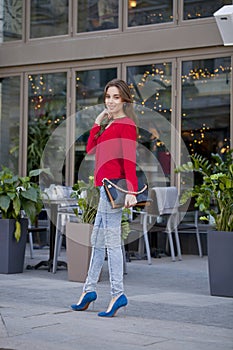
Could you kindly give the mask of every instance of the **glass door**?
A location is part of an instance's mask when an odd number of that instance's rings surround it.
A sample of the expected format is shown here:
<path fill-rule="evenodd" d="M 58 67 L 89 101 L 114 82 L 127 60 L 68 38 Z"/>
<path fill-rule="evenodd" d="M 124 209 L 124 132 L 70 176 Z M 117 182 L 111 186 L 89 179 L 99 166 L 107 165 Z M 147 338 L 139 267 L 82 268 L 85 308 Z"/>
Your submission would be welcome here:
<path fill-rule="evenodd" d="M 20 137 L 19 139 L 20 131 L 20 76 L 13 76 L 11 77 L 1 78 L 0 83 L 0 169 L 2 165 L 3 166 L 8 167 L 17 174 L 19 170 L 19 153 Z"/>
<path fill-rule="evenodd" d="M 107 68 L 76 71 L 75 82 L 75 89 L 76 93 L 75 104 L 75 108 L 76 112 L 75 117 L 75 148 L 74 155 L 75 159 L 74 166 L 74 179 L 75 183 L 79 179 L 87 181 L 89 176 L 94 174 L 94 156 L 88 155 L 86 153 L 86 145 L 90 130 L 97 115 L 104 109 L 103 96 L 104 88 L 107 82 L 117 77 L 117 70 L 116 66 L 111 68 Z"/>
<path fill-rule="evenodd" d="M 27 163 L 28 171 L 39 168 L 44 167 L 50 168 L 52 176 L 49 180 L 49 183 L 65 183 L 65 169 L 66 147 L 66 123 L 65 122 L 67 115 L 66 107 L 67 103 L 67 72 L 45 73 L 40 73 L 28 75 L 28 136 Z"/>
<path fill-rule="evenodd" d="M 138 160 L 137 162 L 139 167 L 138 172 L 139 177 L 146 177 L 146 181 L 152 186 L 157 186 L 170 183 L 171 165 L 171 125 L 172 103 L 172 62 L 164 62 L 162 63 L 154 63 L 150 64 L 129 66 L 126 68 L 127 80 L 130 86 L 135 104 L 135 109 L 137 113 L 139 121 L 139 135 Z"/>
<path fill-rule="evenodd" d="M 219 153 L 223 155 L 230 146 L 230 122 L 231 78 L 232 73 L 231 62 L 231 57 L 221 57 L 217 58 L 184 61 L 182 64 L 182 123 L 181 128 L 182 136 L 188 149 L 190 154 L 198 153 L 208 158 L 211 153 Z"/>

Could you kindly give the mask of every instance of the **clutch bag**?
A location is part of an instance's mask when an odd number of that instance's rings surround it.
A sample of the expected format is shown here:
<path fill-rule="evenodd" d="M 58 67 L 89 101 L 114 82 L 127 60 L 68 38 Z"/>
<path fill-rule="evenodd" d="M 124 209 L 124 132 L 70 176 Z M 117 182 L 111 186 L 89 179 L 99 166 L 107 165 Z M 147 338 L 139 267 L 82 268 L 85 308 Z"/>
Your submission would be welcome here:
<path fill-rule="evenodd" d="M 148 198 L 148 187 L 146 184 L 140 189 L 136 192 L 132 192 L 127 190 L 127 186 L 126 179 L 112 179 L 110 180 L 106 178 L 105 177 L 102 181 L 105 190 L 107 195 L 107 197 L 110 202 L 112 206 L 112 208 L 117 208 L 124 207 L 126 194 L 132 194 L 136 196 L 137 202 L 134 206 L 146 206 L 150 205 L 151 201 L 152 200 Z"/>

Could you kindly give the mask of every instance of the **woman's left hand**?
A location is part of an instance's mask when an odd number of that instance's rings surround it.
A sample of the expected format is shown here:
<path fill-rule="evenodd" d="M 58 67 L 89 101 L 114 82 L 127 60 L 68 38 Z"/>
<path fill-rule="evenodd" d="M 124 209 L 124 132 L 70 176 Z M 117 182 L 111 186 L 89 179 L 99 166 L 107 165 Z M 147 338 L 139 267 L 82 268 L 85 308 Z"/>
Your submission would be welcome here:
<path fill-rule="evenodd" d="M 128 208 L 134 206 L 137 202 L 136 196 L 131 194 L 127 194 L 125 198 L 125 208 Z"/>

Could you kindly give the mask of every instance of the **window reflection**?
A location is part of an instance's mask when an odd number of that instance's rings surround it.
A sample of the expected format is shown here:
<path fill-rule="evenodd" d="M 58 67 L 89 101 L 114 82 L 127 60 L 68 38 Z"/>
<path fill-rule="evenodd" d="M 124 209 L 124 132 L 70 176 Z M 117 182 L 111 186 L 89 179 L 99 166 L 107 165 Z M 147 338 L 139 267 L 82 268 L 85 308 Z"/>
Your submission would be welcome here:
<path fill-rule="evenodd" d="M 21 0 L 7 0 L 3 1 L 0 1 L 0 12 L 1 20 L 3 17 L 2 25 L 1 23 L 0 32 L 2 37 L 1 37 L 0 41 L 6 42 L 8 41 L 21 40 L 22 38 L 22 12 L 23 1 Z"/>
<path fill-rule="evenodd" d="M 79 111 L 85 107 L 95 105 L 103 102 L 103 94 L 104 88 L 107 82 L 115 78 L 117 74 L 117 68 L 110 68 L 108 69 L 101 69 L 82 71 L 78 71 L 76 74 L 76 110 Z"/>
<path fill-rule="evenodd" d="M 107 68 L 105 69 L 101 69 L 82 71 L 76 72 L 76 129 L 75 133 L 76 137 L 75 150 L 75 181 L 78 179 L 88 180 L 88 176 L 93 175 L 94 167 L 94 157 L 86 155 L 86 145 L 90 130 L 97 115 L 104 109 L 103 96 L 104 88 L 107 82 L 117 77 L 117 68 Z"/>
<path fill-rule="evenodd" d="M 62 127 L 62 123 L 66 118 L 66 84 L 67 86 L 66 73 L 54 73 L 29 75 L 28 94 L 28 171 L 39 168 L 41 163 L 42 157 L 46 144 L 53 132 L 58 126 Z M 56 169 L 57 159 L 64 157 L 64 153 L 66 141 L 65 140 L 66 134 L 64 129 L 63 138 L 53 139 L 53 143 L 49 149 L 47 147 L 47 152 L 43 161 L 44 166 L 50 168 L 53 175 L 54 175 L 53 182 L 56 182 L 56 177 L 61 171 L 64 177 L 64 169 Z M 53 158 L 53 163 L 47 164 L 47 159 Z"/>
<path fill-rule="evenodd" d="M 138 153 L 138 160 L 141 161 L 143 159 L 146 164 L 144 167 L 147 179 L 153 186 L 160 185 L 164 181 L 169 182 L 171 159 L 170 153 L 171 139 L 171 128 L 170 124 L 171 116 L 171 96 L 172 74 L 172 67 L 171 63 L 166 63 L 129 67 L 127 69 L 127 80 L 131 89 L 133 97 L 136 103 L 136 109 L 139 119 L 139 142 L 144 146 Z M 150 154 L 145 150 L 150 149 Z M 155 158 L 158 162 L 155 164 Z"/>
<path fill-rule="evenodd" d="M 113 29 L 118 28 L 118 19 L 119 5 L 119 1 L 113 0 L 78 0 L 78 22 L 77 31 L 78 33 L 91 31 Z"/>
<path fill-rule="evenodd" d="M 35 0 L 31 0 L 31 5 L 30 28 L 30 38 L 35 38 L 55 36 L 68 34 L 68 0 L 50 0 L 46 1 L 42 0 L 39 1 Z"/>
<path fill-rule="evenodd" d="M 19 144 L 19 137 L 20 99 L 20 77 L 1 78 L 0 85 L 0 166 L 3 165 L 12 169 L 13 172 L 18 173 Z"/>
<path fill-rule="evenodd" d="M 230 5 L 232 4 L 232 0 L 214 0 L 216 1 L 210 0 L 184 0 L 184 20 L 201 18 L 212 17 L 214 12 L 215 12 L 220 8 L 225 5 Z"/>
<path fill-rule="evenodd" d="M 153 1 L 149 0 L 145 1 L 139 0 L 128 0 L 128 26 L 130 27 L 144 25 L 157 24 L 162 23 L 169 22 L 173 21 L 173 0 L 163 0 Z"/>
<path fill-rule="evenodd" d="M 232 70 L 230 56 L 223 58 L 210 59 L 202 60 L 198 60 L 183 62 L 182 75 L 182 135 L 190 154 L 198 153 L 208 157 L 212 151 L 214 153 L 219 152 L 223 154 L 230 144 L 230 102 L 231 80 Z"/>

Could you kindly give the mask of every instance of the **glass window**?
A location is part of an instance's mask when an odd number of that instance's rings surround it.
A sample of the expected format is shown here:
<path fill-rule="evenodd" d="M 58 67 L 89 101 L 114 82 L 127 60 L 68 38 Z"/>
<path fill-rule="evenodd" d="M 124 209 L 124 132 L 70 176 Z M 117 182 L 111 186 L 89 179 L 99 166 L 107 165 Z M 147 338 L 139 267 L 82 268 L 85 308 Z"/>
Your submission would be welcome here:
<path fill-rule="evenodd" d="M 1 0 L 0 3 L 0 15 L 2 20 L 0 26 L 1 39 L 0 40 L 2 42 L 7 42 L 17 40 L 22 40 L 22 12 L 23 1 L 21 0 Z"/>
<path fill-rule="evenodd" d="M 30 26 L 30 38 L 35 38 L 55 36 L 68 34 L 68 0 L 41 0 L 39 1 L 35 0 L 31 0 Z"/>
<path fill-rule="evenodd" d="M 64 167 L 57 165 L 64 162 L 65 156 L 64 156 L 66 141 L 65 123 L 61 123 L 66 119 L 66 90 L 67 84 L 66 73 L 62 72 L 60 73 L 53 73 L 29 75 L 28 96 L 28 171 L 39 168 L 42 166 L 50 168 L 53 175 L 53 182 L 61 178 L 58 176 L 64 176 Z M 60 134 L 53 133 L 59 125 Z"/>
<path fill-rule="evenodd" d="M 212 17 L 214 12 L 215 12 L 223 6 L 226 5 L 230 5 L 232 4 L 232 0 L 218 0 L 212 1 L 214 0 L 183 0 L 184 6 L 184 20 L 195 19 L 201 18 Z"/>
<path fill-rule="evenodd" d="M 115 0 L 78 0 L 78 16 L 77 31 L 78 33 L 92 31 L 100 30 L 113 29 L 118 28 L 119 24 L 118 25 L 119 11 L 119 1 Z"/>
<path fill-rule="evenodd" d="M 0 81 L 0 166 L 4 165 L 5 166 L 10 168 L 16 173 L 18 173 L 19 146 L 19 141 L 20 109 L 20 77 L 15 76 L 13 77 L 1 78 Z"/>
<path fill-rule="evenodd" d="M 165 62 L 164 63 L 129 67 L 127 69 L 127 80 L 130 86 L 134 100 L 136 104 L 135 109 L 138 115 L 139 121 L 139 141 L 142 147 L 138 149 L 138 161 L 146 163 L 143 167 L 148 182 L 154 186 L 159 185 L 165 181 L 169 183 L 171 154 L 170 155 L 171 137 L 171 98 L 172 76 L 172 64 Z"/>
<path fill-rule="evenodd" d="M 107 68 L 103 69 L 100 69 L 76 72 L 76 132 L 75 155 L 75 182 L 78 178 L 80 179 L 87 180 L 89 175 L 93 175 L 94 169 L 94 160 L 93 156 L 86 155 L 86 145 L 90 130 L 97 115 L 104 109 L 103 96 L 104 88 L 107 82 L 117 77 L 117 68 Z"/>
<path fill-rule="evenodd" d="M 223 154 L 230 144 L 230 106 L 231 76 L 232 72 L 231 65 L 231 61 L 230 57 L 221 58 L 197 60 L 183 62 L 182 69 L 182 135 L 190 154 L 198 153 L 207 157 L 212 153 L 219 152 Z"/>
<path fill-rule="evenodd" d="M 157 24 L 162 23 L 169 22 L 173 21 L 173 0 L 159 0 L 155 1 L 147 0 L 148 1 L 140 0 L 128 0 L 128 26 L 131 27 L 145 25 Z"/>

